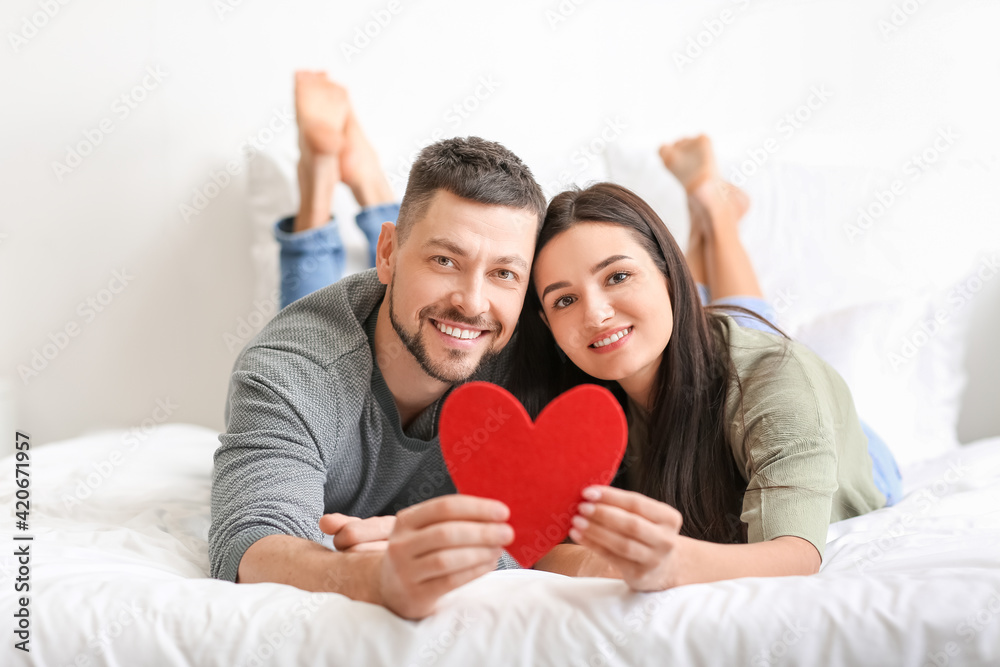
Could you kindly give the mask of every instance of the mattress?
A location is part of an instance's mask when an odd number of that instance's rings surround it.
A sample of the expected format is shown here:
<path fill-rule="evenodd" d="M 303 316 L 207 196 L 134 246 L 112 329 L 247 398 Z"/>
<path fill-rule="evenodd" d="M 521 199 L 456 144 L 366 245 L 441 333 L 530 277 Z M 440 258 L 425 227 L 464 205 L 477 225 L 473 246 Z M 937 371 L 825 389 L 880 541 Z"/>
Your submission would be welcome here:
<path fill-rule="evenodd" d="M 194 425 L 165 425 L 151 432 L 108 431 L 31 449 L 29 530 L 15 529 L 14 459 L 0 460 L 0 498 L 9 515 L 3 526 L 0 578 L 5 644 L 0 650 L 0 664 L 62 667 L 72 665 L 216 665 L 229 667 L 271 665 L 777 665 L 1000 665 L 1000 438 L 986 439 L 904 469 L 904 498 L 898 505 L 831 525 L 822 571 L 810 577 L 750 578 L 681 587 L 658 593 L 633 593 L 619 580 L 568 577 L 530 570 L 493 572 L 446 595 L 433 616 L 417 622 L 400 619 L 385 609 L 331 593 L 316 594 L 277 584 L 237 584 L 208 579 L 207 539 L 212 461 L 218 433 Z M 20 565 L 13 551 L 30 534 L 29 653 L 14 648 L 15 612 L 24 593 L 15 591 Z"/>

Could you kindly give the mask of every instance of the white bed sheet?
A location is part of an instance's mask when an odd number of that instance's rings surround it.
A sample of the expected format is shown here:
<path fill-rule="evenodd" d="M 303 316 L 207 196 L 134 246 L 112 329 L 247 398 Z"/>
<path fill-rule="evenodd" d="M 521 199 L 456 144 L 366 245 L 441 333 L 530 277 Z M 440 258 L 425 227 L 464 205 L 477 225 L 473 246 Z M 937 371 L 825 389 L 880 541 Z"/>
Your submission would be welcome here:
<path fill-rule="evenodd" d="M 168 424 L 132 448 L 125 432 L 107 432 L 31 449 L 32 508 L 31 654 L 12 649 L 15 563 L 12 548 L 1 547 L 0 568 L 4 645 L 0 650 L 0 664 L 52 666 L 85 665 L 463 665 L 495 664 L 542 665 L 1000 665 L 1000 437 L 974 443 L 946 456 L 904 470 L 906 496 L 897 506 L 831 525 L 823 570 L 813 577 L 755 578 L 684 587 L 655 594 L 632 594 L 620 581 L 572 578 L 531 571 L 494 572 L 444 597 L 438 614 L 419 622 L 404 621 L 379 607 L 332 594 L 312 594 L 278 584 L 238 585 L 208 579 L 207 539 L 212 455 L 217 445 L 216 432 L 193 426 Z M 0 460 L 0 495 L 5 517 L 1 540 L 13 545 L 13 459 Z"/>

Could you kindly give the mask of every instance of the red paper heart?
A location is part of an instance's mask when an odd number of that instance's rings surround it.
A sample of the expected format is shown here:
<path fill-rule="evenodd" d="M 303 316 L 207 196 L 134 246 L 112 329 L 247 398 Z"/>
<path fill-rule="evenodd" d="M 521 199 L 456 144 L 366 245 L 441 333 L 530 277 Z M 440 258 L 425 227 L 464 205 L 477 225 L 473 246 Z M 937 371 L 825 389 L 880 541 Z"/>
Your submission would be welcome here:
<path fill-rule="evenodd" d="M 591 484 L 606 485 L 612 480 L 624 454 L 627 443 L 627 422 L 621 407 L 610 391 L 596 385 L 580 385 L 562 394 L 545 407 L 534 424 L 519 401 L 503 388 L 487 382 L 472 382 L 456 388 L 446 400 L 442 409 L 439 430 L 443 457 L 457 489 L 462 493 L 501 500 L 511 509 L 510 523 L 515 530 L 515 540 L 506 549 L 523 567 L 528 568 L 567 536 L 583 489 Z"/>

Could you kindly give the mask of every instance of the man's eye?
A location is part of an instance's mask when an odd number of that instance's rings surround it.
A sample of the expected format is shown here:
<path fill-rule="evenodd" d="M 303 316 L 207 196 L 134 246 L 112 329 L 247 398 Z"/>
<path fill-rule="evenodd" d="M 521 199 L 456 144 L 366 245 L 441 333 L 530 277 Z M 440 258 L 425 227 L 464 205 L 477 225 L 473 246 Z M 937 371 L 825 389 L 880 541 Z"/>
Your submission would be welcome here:
<path fill-rule="evenodd" d="M 504 269 L 497 270 L 498 277 L 505 281 L 512 281 L 516 279 L 516 275 L 512 271 Z"/>
<path fill-rule="evenodd" d="M 451 266 L 452 260 L 446 257 L 442 256 L 436 256 L 433 260 L 441 266 Z"/>

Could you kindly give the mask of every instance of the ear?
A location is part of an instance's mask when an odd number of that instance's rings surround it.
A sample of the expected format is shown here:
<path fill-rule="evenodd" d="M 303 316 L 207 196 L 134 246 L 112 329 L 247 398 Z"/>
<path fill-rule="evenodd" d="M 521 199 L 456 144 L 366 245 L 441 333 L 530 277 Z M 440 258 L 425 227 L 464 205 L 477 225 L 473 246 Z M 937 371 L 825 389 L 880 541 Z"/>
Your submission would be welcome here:
<path fill-rule="evenodd" d="M 375 266 L 380 283 L 388 285 L 391 281 L 394 268 L 395 258 L 395 254 L 397 246 L 396 239 L 396 227 L 394 223 L 390 222 L 384 222 L 381 229 L 376 248 Z"/>

